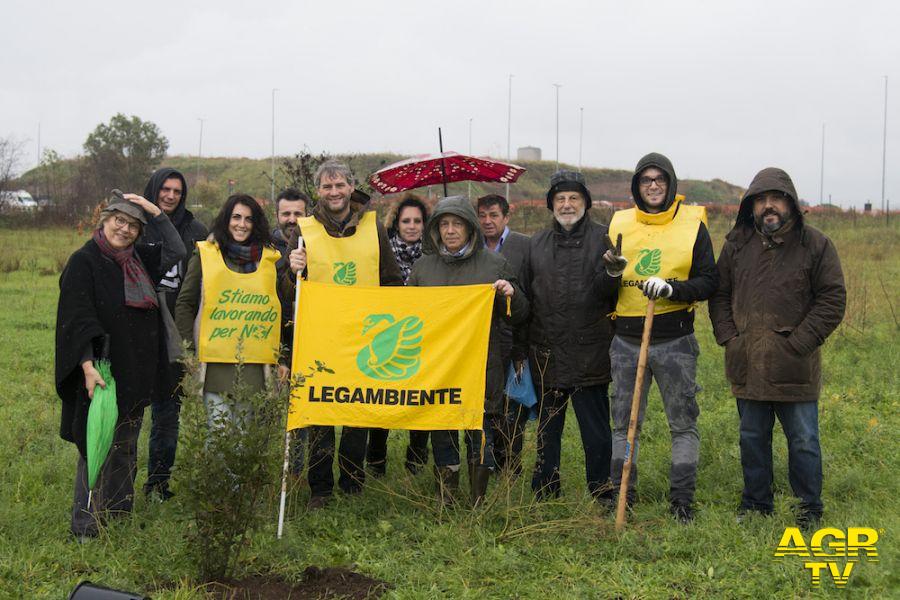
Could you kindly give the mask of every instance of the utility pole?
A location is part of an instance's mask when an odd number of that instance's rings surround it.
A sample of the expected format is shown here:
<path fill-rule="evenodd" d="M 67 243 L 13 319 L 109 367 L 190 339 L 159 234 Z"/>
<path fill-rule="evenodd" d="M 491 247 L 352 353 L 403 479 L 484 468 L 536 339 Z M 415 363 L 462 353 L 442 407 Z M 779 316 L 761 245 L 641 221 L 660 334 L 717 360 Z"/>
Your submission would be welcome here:
<path fill-rule="evenodd" d="M 579 150 L 578 167 L 580 173 L 582 169 L 582 161 L 583 139 L 583 116 L 584 108 L 580 106 L 580 125 L 579 146 Z"/>
<path fill-rule="evenodd" d="M 472 156 L 472 124 L 473 118 L 470 117 L 468 120 L 468 127 L 469 143 L 468 152 L 469 156 Z M 467 196 L 471 201 L 471 180 L 467 184 Z"/>
<path fill-rule="evenodd" d="M 552 84 L 556 89 L 556 170 L 559 171 L 559 90 L 562 84 Z"/>
<path fill-rule="evenodd" d="M 825 153 L 825 133 L 826 125 L 824 122 L 822 125 L 822 137 L 821 152 L 820 175 L 820 184 L 819 205 L 821 206 L 823 202 L 824 169 Z"/>
<path fill-rule="evenodd" d="M 271 101 L 272 105 L 271 109 L 272 113 L 271 115 L 272 119 L 271 142 L 271 196 L 270 200 L 273 206 L 275 201 L 275 94 L 278 89 L 273 87 L 271 94 Z"/>
<path fill-rule="evenodd" d="M 39 168 L 41 165 L 41 124 L 39 120 L 37 131 L 37 167 Z M 38 185 L 38 189 L 35 190 L 35 195 L 40 199 L 40 190 Z M 41 172 L 39 169 L 37 172 L 38 175 L 37 178 L 38 183 L 40 183 L 41 176 Z"/>
<path fill-rule="evenodd" d="M 508 119 L 507 142 L 507 162 L 511 161 L 511 99 L 513 74 L 509 74 L 508 79 Z M 505 188 L 505 195 L 507 203 L 509 202 L 510 189 L 510 185 L 507 181 Z"/>
<path fill-rule="evenodd" d="M 884 82 L 885 86 L 884 91 L 884 103 L 883 148 L 882 175 L 882 187 L 881 191 L 882 203 L 882 211 L 886 211 L 885 195 L 886 149 L 887 129 L 888 83 L 888 76 L 884 75 Z"/>
<path fill-rule="evenodd" d="M 197 169 L 196 177 L 196 181 L 195 185 L 199 184 L 200 179 L 200 175 L 202 151 L 202 143 L 204 118 L 198 118 L 199 124 L 200 125 L 199 132 L 198 153 L 196 171 Z"/>

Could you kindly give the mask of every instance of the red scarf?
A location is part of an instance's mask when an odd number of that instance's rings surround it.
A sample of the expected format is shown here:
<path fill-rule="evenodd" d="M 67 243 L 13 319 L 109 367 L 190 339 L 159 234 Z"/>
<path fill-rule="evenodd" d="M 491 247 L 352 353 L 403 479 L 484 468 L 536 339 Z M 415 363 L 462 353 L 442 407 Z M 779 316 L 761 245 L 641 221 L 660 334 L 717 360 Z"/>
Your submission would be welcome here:
<path fill-rule="evenodd" d="M 122 250 L 113 249 L 100 228 L 93 233 L 93 240 L 98 246 L 102 254 L 117 263 L 122 269 L 124 280 L 125 306 L 143 309 L 158 308 L 158 303 L 153 284 L 142 262 L 135 256 L 133 244 Z"/>

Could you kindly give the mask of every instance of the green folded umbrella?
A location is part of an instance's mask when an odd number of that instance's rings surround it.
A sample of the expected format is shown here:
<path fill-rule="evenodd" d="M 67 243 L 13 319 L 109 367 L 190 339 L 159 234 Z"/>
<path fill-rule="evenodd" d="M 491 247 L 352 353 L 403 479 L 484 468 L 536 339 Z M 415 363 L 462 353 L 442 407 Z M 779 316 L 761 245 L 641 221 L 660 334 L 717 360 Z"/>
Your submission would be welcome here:
<path fill-rule="evenodd" d="M 118 411 L 116 393 L 116 384 L 111 372 L 110 362 L 106 359 L 94 360 L 94 365 L 107 385 L 105 389 L 97 385 L 94 390 L 88 413 L 86 437 L 88 484 L 89 489 L 93 489 L 111 447 L 118 417 Z"/>

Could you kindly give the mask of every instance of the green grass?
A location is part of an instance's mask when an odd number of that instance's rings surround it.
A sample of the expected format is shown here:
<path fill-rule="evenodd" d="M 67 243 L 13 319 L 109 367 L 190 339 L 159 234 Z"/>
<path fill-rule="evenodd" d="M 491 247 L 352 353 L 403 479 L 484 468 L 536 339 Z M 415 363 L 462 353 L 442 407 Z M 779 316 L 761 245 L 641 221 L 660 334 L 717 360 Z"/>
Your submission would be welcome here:
<path fill-rule="evenodd" d="M 868 526 L 880 529 L 880 563 L 858 563 L 846 589 L 840 590 L 828 581 L 813 589 L 799 558 L 776 562 L 771 556 L 785 526 L 792 525 L 784 439 L 776 430 L 775 456 L 777 493 L 777 516 L 738 525 L 734 517 L 741 486 L 736 405 L 724 378 L 722 352 L 713 342 L 705 308 L 698 312 L 700 404 L 701 459 L 696 497 L 701 511 L 692 526 L 676 525 L 667 514 L 669 435 L 659 398 L 654 386 L 642 440 L 639 501 L 624 536 L 615 535 L 611 517 L 599 513 L 586 497 L 583 462 L 574 416 L 570 410 L 564 441 L 562 500 L 543 504 L 532 504 L 527 477 L 514 482 L 492 482 L 485 510 L 436 511 L 430 472 L 411 478 L 401 474 L 405 432 L 391 433 L 388 477 L 371 484 L 360 498 L 341 498 L 320 513 L 305 514 L 306 488 L 292 490 L 284 540 L 275 540 L 276 498 L 270 500 L 271 525 L 255 536 L 241 566 L 242 574 L 271 573 L 298 580 L 307 564 L 348 566 L 394 585 L 389 598 L 464 597 L 713 598 L 896 597 L 898 582 L 898 428 L 897 323 L 889 305 L 900 299 L 900 229 L 861 219 L 854 228 L 850 221 L 836 219 L 819 223 L 838 245 L 849 287 L 848 318 L 826 344 L 820 417 L 825 473 L 826 524 L 837 527 Z M 85 545 L 74 544 L 67 533 L 76 450 L 58 437 L 59 401 L 53 389 L 53 344 L 59 256 L 68 254 L 87 238 L 64 229 L 0 231 L 0 254 L 7 265 L 17 257 L 19 270 L 0 271 L 0 424 L 0 598 L 62 598 L 82 579 L 165 598 L 198 598 L 181 536 L 186 524 L 177 498 L 162 506 L 137 498 L 134 516 L 110 527 L 100 539 Z M 142 436 L 138 486 L 145 476 L 147 432 Z M 526 438 L 526 461 L 534 460 L 534 425 Z M 720 244 L 727 224 L 712 222 L 713 238 Z"/>

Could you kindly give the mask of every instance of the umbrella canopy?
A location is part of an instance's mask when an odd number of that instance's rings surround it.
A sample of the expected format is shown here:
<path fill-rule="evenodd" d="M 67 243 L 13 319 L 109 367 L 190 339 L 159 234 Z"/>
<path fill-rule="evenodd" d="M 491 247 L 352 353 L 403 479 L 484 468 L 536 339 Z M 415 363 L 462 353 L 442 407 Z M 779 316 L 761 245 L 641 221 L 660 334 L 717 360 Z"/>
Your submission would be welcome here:
<path fill-rule="evenodd" d="M 118 412 L 115 381 L 112 375 L 109 360 L 102 359 L 95 362 L 95 367 L 106 384 L 106 388 L 95 387 L 92 399 L 88 410 L 86 437 L 88 481 L 88 488 L 92 489 L 96 483 L 98 476 L 111 448 L 118 416 Z"/>
<path fill-rule="evenodd" d="M 516 165 L 493 160 L 488 158 L 478 158 L 450 151 L 437 154 L 416 156 L 390 165 L 381 169 L 369 177 L 369 183 L 382 194 L 391 194 L 431 185 L 464 181 L 514 183 L 526 169 Z"/>

